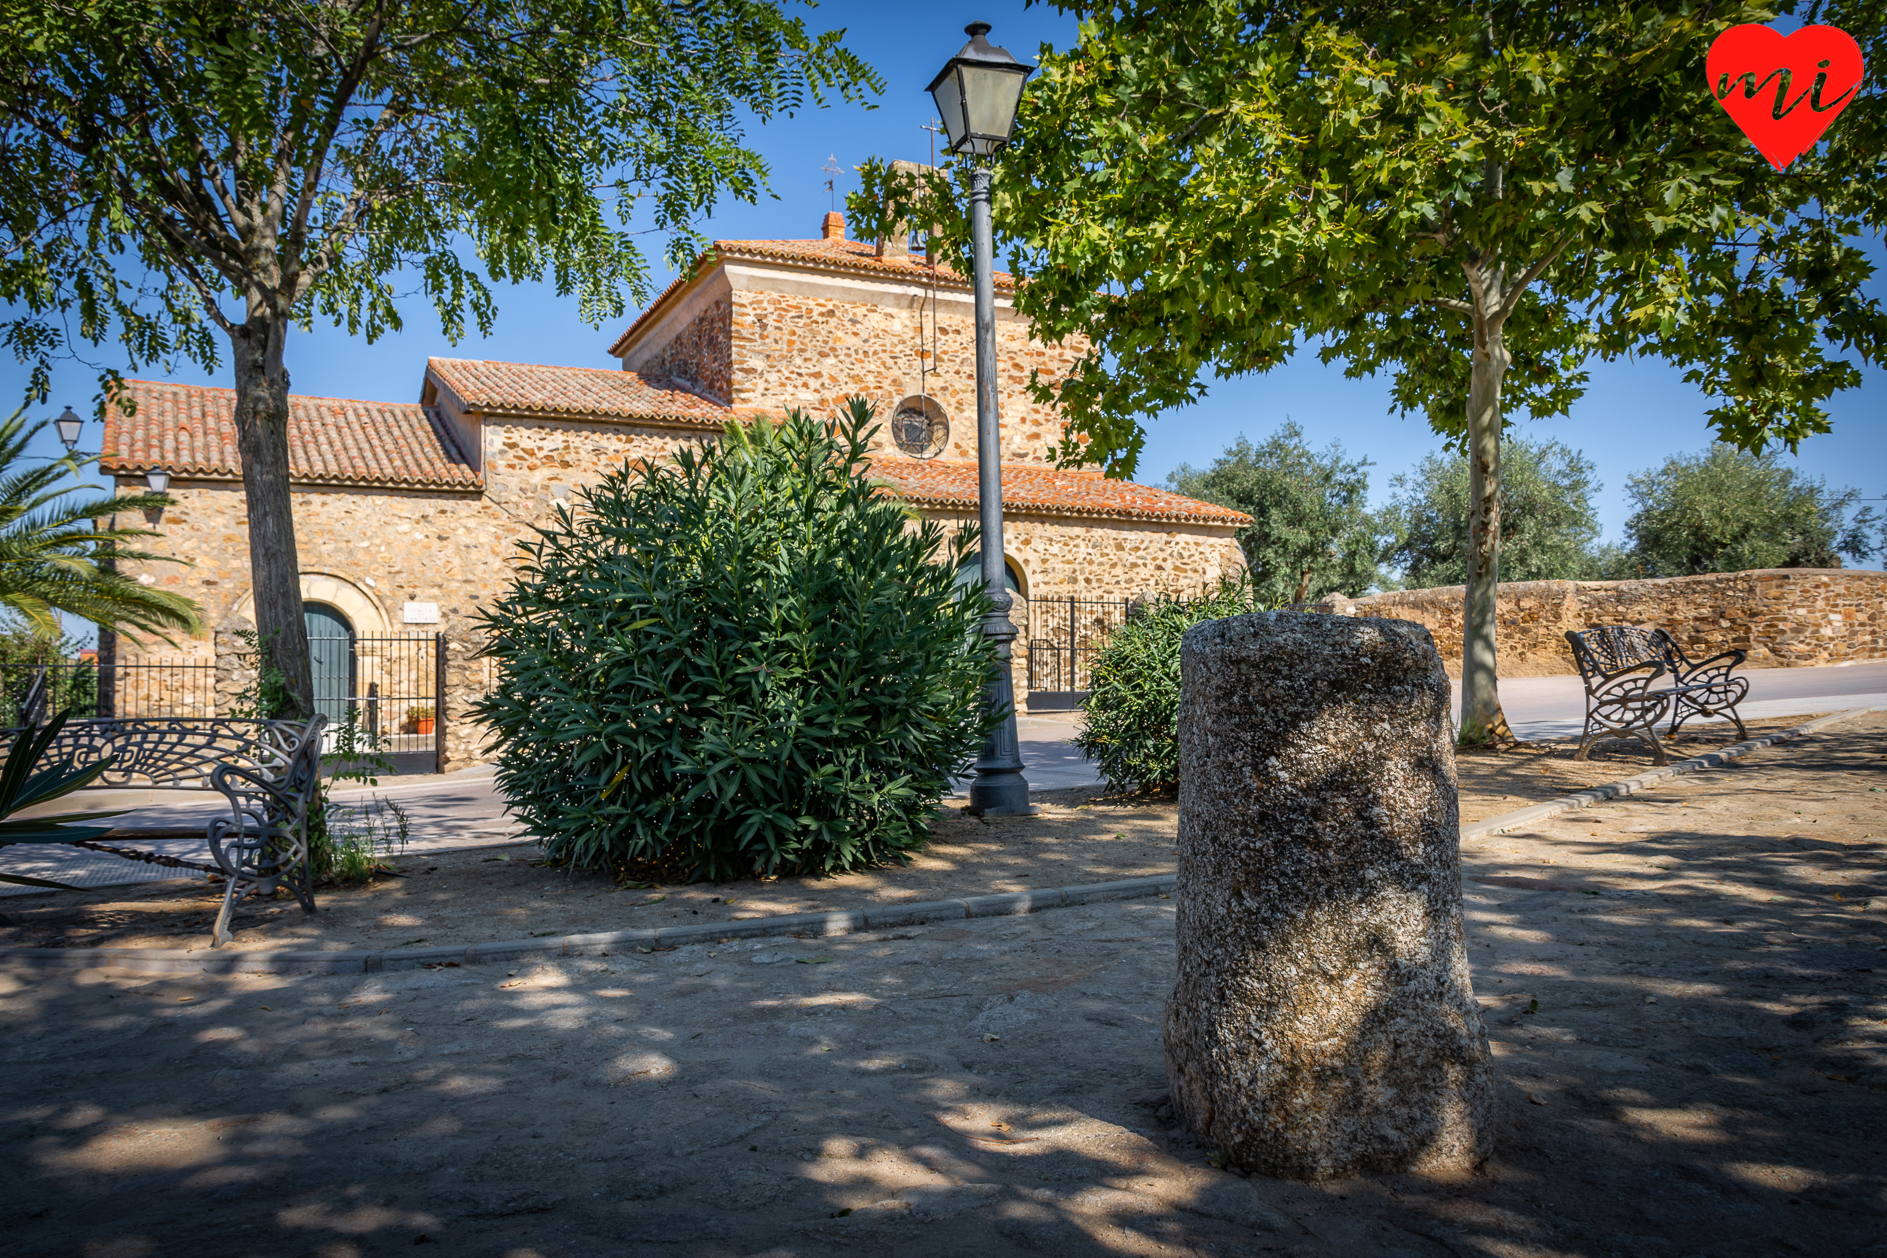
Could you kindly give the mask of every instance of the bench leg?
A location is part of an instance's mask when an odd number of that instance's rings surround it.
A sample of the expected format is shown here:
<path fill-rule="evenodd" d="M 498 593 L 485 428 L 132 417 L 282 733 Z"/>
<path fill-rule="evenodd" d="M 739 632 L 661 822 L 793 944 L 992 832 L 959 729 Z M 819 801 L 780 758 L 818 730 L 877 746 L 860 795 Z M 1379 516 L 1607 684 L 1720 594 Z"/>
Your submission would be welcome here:
<path fill-rule="evenodd" d="M 239 892 L 240 880 L 232 877 L 227 880 L 223 902 L 213 927 L 211 947 L 217 947 L 224 943 L 233 942 L 233 932 L 228 928 L 235 903 L 248 894 L 246 889 Z"/>

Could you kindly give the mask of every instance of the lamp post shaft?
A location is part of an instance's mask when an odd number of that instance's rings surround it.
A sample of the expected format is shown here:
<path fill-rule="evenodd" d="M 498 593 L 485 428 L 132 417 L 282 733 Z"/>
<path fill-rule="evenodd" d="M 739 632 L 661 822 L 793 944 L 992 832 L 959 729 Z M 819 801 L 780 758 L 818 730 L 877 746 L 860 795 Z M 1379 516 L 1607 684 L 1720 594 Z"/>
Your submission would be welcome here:
<path fill-rule="evenodd" d="M 1006 586 L 1000 472 L 1000 438 L 993 279 L 993 236 L 990 205 L 991 172 L 987 166 L 976 166 L 971 173 L 971 214 L 976 354 L 981 574 L 993 604 L 981 630 L 994 648 L 996 657 L 986 696 L 990 709 L 1004 713 L 1002 723 L 987 737 L 976 763 L 968 810 L 971 815 L 1029 814 L 1028 786 L 1019 753 L 1011 663 L 1016 627 L 1008 617 L 1013 604 Z"/>

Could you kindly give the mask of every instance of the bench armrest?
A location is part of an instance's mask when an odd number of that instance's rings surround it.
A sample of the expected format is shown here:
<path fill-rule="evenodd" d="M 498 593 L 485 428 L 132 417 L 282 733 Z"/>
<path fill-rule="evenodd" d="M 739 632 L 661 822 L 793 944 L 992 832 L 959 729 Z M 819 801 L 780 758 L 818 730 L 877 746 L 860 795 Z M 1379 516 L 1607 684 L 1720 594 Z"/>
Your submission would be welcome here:
<path fill-rule="evenodd" d="M 1680 683 L 1688 684 L 1692 679 L 1706 673 L 1725 675 L 1742 664 L 1747 657 L 1747 651 L 1740 649 L 1733 649 L 1689 665 L 1679 670 L 1677 676 Z"/>
<path fill-rule="evenodd" d="M 1585 676 L 1586 687 L 1589 694 L 1599 691 L 1620 680 L 1647 669 L 1651 670 L 1642 680 L 1641 685 L 1646 686 L 1669 671 L 1664 663 L 1658 660 L 1646 660 L 1625 667 L 1610 673 L 1593 672 Z"/>

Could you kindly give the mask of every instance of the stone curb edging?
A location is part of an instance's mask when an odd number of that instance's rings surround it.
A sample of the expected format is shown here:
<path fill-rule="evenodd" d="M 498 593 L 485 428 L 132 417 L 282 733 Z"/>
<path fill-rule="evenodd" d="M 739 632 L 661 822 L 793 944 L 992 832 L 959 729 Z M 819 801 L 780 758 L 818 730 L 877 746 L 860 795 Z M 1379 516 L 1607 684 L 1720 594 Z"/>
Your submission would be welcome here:
<path fill-rule="evenodd" d="M 827 937 L 946 921 L 1028 914 L 1047 909 L 1172 893 L 1177 883 L 1174 874 L 1073 887 L 987 895 L 925 903 L 875 906 L 859 910 L 804 913 L 732 921 L 448 946 L 383 950 L 238 952 L 167 949 L 0 949 L 0 962 L 18 962 L 48 970 L 113 968 L 145 973 L 370 973 L 450 964 L 463 966 L 539 958 L 609 954 L 612 949 L 665 950 L 676 946 L 773 936 L 808 935 Z"/>
<path fill-rule="evenodd" d="M 1770 746 L 1804 736 L 1836 723 L 1864 715 L 1876 709 L 1860 708 L 1827 716 L 1784 731 L 1738 743 L 1718 751 L 1671 763 L 1644 773 L 1461 827 L 1459 838 L 1463 841 L 1503 833 L 1520 826 L 1637 793 L 1676 776 L 1723 765 Z"/>

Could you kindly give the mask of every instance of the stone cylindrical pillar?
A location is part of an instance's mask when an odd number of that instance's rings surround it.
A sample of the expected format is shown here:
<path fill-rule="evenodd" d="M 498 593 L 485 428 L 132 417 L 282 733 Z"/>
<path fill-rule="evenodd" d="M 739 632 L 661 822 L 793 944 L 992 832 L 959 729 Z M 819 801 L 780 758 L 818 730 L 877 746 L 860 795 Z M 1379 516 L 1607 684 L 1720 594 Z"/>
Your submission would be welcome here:
<path fill-rule="evenodd" d="M 1427 630 L 1406 621 L 1269 611 L 1204 623 L 1185 633 L 1182 649 L 1177 985 L 1165 1011 L 1165 1056 L 1175 1109 L 1197 1136 L 1235 1165 L 1277 1176 L 1314 1180 L 1367 1172 L 1466 1170 L 1489 1154 L 1494 1102 L 1484 1025 L 1470 986 L 1463 921 L 1449 683 Z"/>

